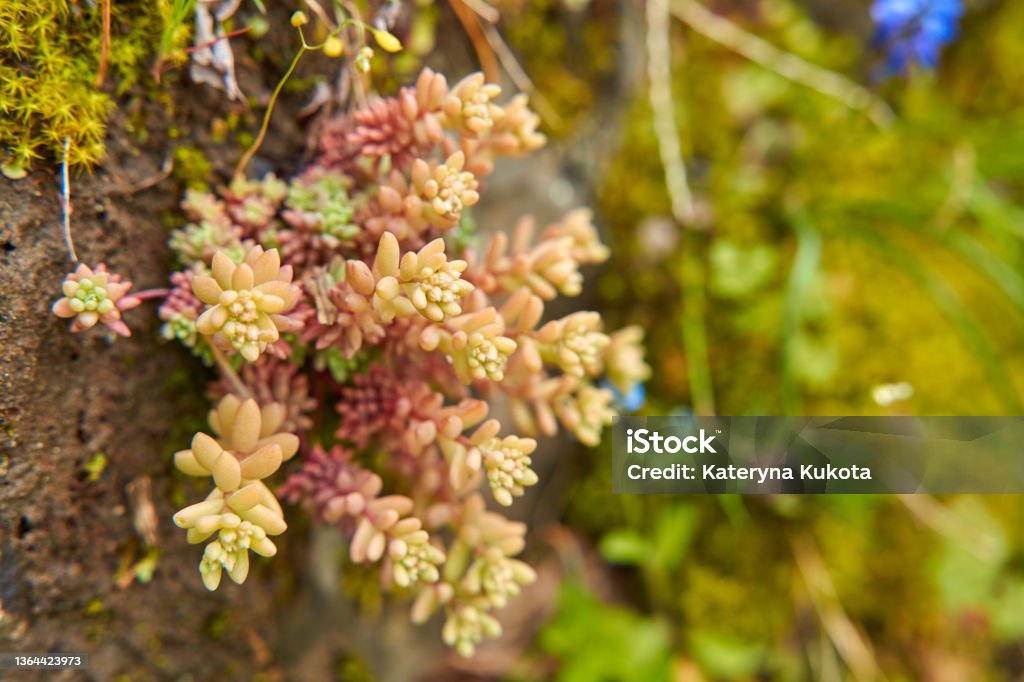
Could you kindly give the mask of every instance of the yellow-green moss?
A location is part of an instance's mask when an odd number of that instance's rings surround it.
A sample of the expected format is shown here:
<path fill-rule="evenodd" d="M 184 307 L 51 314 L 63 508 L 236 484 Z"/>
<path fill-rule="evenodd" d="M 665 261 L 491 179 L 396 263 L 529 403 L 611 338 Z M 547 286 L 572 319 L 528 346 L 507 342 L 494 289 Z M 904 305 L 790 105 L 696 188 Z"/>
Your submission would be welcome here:
<path fill-rule="evenodd" d="M 208 191 L 209 187 L 207 182 L 211 173 L 212 167 L 210 162 L 201 150 L 186 146 L 178 146 L 174 152 L 174 164 L 173 175 L 176 180 L 190 188 L 201 191 Z"/>
<path fill-rule="evenodd" d="M 67 161 L 74 166 L 90 166 L 103 158 L 107 116 L 114 105 L 109 93 L 96 87 L 100 59 L 102 36 L 100 3 L 70 3 L 65 0 L 9 0 L 0 4 L 0 88 L 0 145 L 5 153 L 4 164 L 9 169 L 26 168 L 39 158 L 62 159 L 65 140 L 68 144 Z M 122 92 L 136 82 L 144 71 L 163 22 L 159 3 L 118 1 L 112 3 L 112 24 L 106 88 Z"/>

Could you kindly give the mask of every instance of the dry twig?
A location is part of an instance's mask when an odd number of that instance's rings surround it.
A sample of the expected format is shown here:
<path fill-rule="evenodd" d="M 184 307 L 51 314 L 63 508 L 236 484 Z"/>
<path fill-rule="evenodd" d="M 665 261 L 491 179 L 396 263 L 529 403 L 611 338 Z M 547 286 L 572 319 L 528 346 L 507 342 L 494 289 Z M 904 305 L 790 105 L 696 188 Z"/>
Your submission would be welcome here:
<path fill-rule="evenodd" d="M 796 565 L 804 581 L 809 596 L 824 630 L 856 680 L 875 680 L 881 678 L 881 671 L 869 645 L 845 612 L 839 601 L 830 575 L 812 539 L 806 536 L 790 536 Z"/>
<path fill-rule="evenodd" d="M 449 0 L 449 3 L 472 43 L 482 70 L 488 82 L 496 83 L 500 81 L 500 71 L 498 59 L 487 38 L 478 16 L 464 0 Z"/>
<path fill-rule="evenodd" d="M 111 36 L 111 6 L 112 0 L 102 0 L 102 20 L 101 49 L 95 87 L 100 88 L 104 83 L 108 67 Z"/>

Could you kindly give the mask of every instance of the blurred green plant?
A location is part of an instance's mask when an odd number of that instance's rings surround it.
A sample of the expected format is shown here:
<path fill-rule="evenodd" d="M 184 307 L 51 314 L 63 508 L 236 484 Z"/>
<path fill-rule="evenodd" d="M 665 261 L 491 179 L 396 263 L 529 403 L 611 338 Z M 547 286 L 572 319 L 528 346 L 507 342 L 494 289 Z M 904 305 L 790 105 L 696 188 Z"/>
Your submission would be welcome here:
<path fill-rule="evenodd" d="M 540 644 L 545 651 L 560 658 L 562 665 L 555 679 L 561 682 L 590 682 L 594 680 L 605 680 L 611 682 L 643 682 L 669 679 L 671 668 L 671 643 L 669 630 L 664 623 L 643 617 L 628 608 L 606 605 L 578 583 L 566 583 L 561 590 L 555 615 L 540 634 Z"/>
<path fill-rule="evenodd" d="M 686 326 L 703 325 L 715 408 L 719 414 L 1020 414 L 1024 364 L 1024 44 L 1019 40 L 1024 4 L 1003 1 L 970 6 L 959 43 L 946 50 L 937 73 L 918 72 L 870 89 L 859 86 L 873 69 L 864 4 L 763 0 L 753 3 L 670 3 L 673 12 L 693 10 L 672 28 L 672 89 L 677 127 L 697 217 L 688 228 L 675 222 L 646 85 L 639 83 L 625 109 L 620 144 L 597 193 L 614 254 L 599 287 L 613 323 L 643 325 L 655 372 L 647 387 L 647 414 L 669 414 L 682 407 L 700 411 Z M 609 497 L 610 472 L 599 466 L 581 471 L 571 494 L 567 522 L 594 539 L 607 563 L 619 566 L 634 613 L 595 604 L 596 597 L 564 601 L 539 644 L 571 671 L 589 656 L 602 661 L 620 650 L 599 635 L 601 618 L 669 627 L 669 660 L 698 663 L 697 679 L 845 679 L 876 666 L 890 679 L 922 679 L 950 669 L 958 679 L 1015 679 L 1022 666 L 1024 587 L 1024 507 L 1018 497 L 937 499 L 925 497 L 717 498 Z M 544 54 L 582 22 L 593 33 L 615 29 L 605 4 L 595 0 L 540 28 L 526 21 L 509 31 L 524 54 Z M 833 90 L 821 90 L 791 56 L 835 76 Z M 575 648 L 549 646 L 550 631 L 576 622 Z M 822 574 L 808 576 L 796 546 L 818 557 Z M 829 629 L 837 625 L 869 642 L 862 652 Z M 906 386 L 894 400 L 879 400 L 878 385 Z M 752 35 L 768 46 L 749 49 Z M 597 101 L 594 90 L 576 101 Z M 555 75 L 538 80 L 543 92 Z"/>
<path fill-rule="evenodd" d="M 695 282 L 708 293 L 701 324 L 706 325 L 716 406 L 719 413 L 876 413 L 889 408 L 872 403 L 872 386 L 903 380 L 915 387 L 913 401 L 897 407 L 927 413 L 1017 413 L 1024 367 L 1016 339 L 1024 329 L 1021 198 L 1024 169 L 1008 160 L 1007 148 L 1020 139 L 1020 115 L 1008 108 L 1006 91 L 985 100 L 964 94 L 1006 74 L 979 75 L 971 39 L 952 50 L 941 73 L 888 84 L 885 92 L 898 117 L 882 129 L 861 112 L 755 63 L 741 60 L 718 44 L 693 33 L 677 42 L 673 67 L 678 124 L 699 210 L 712 225 L 709 238 L 678 239 L 651 248 L 648 224 L 671 212 L 649 106 L 642 91 L 629 107 L 620 152 L 607 172 L 601 206 L 615 234 L 615 266 L 602 284 L 602 293 L 629 313 L 622 320 L 646 325 L 661 372 L 651 387 L 652 411 L 692 402 L 687 379 L 693 369 L 680 354 L 689 318 L 680 291 L 693 285 L 694 259 L 708 262 L 708 274 Z M 796 4 L 775 0 L 759 3 L 759 14 L 729 16 L 773 44 L 832 70 L 851 72 L 864 56 L 863 44 L 817 27 Z M 968 22 L 965 31 L 1000 35 L 1021 10 L 998 2 Z M 883 353 L 879 349 L 914 348 L 909 354 Z"/>
<path fill-rule="evenodd" d="M 163 24 L 156 54 L 156 62 L 153 67 L 153 73 L 158 76 L 164 63 L 170 59 L 180 63 L 188 58 L 182 50 L 187 45 L 191 32 L 189 21 L 193 15 L 196 0 L 161 0 L 158 4 L 163 20 Z"/>

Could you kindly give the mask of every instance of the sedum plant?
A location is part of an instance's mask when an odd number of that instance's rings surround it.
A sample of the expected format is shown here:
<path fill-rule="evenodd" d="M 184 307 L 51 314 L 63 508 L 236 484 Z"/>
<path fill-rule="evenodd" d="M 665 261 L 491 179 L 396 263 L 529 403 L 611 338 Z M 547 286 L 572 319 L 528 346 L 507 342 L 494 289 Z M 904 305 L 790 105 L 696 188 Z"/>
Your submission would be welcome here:
<path fill-rule="evenodd" d="M 121 318 L 121 312 L 139 306 L 143 299 L 128 294 L 132 286 L 131 282 L 122 280 L 118 274 L 108 272 L 104 264 L 100 264 L 94 269 L 81 263 L 74 271 L 66 276 L 62 286 L 63 296 L 52 305 L 52 312 L 61 318 L 70 318 L 72 322 L 70 328 L 73 333 L 94 327 L 98 323 L 102 323 L 116 334 L 125 337 L 131 336 L 131 331 Z"/>
<path fill-rule="evenodd" d="M 299 287 L 292 284 L 292 271 L 290 266 L 281 267 L 280 257 L 277 250 L 263 251 L 262 246 L 257 245 L 247 250 L 241 263 L 236 265 L 224 251 L 215 252 L 212 261 L 212 276 L 202 275 L 193 278 L 191 285 L 194 294 L 202 302 L 210 306 L 195 321 L 197 332 L 210 337 L 216 345 L 234 348 L 247 361 L 254 362 L 268 345 L 278 341 L 280 330 L 289 326 L 288 320 L 281 315 L 294 307 L 299 297 Z"/>
<path fill-rule="evenodd" d="M 183 474 L 211 479 L 210 495 L 173 516 L 191 543 L 206 543 L 199 568 L 204 586 L 217 590 L 224 574 L 241 584 L 249 572 L 249 550 L 268 558 L 277 552 L 272 538 L 288 528 L 279 498 L 301 507 L 320 523 L 337 527 L 348 537 L 350 562 L 378 567 L 381 587 L 411 596 L 417 623 L 442 612 L 444 642 L 468 657 L 483 638 L 501 635 L 495 613 L 536 577 L 532 568 L 517 557 L 525 547 L 526 526 L 488 508 L 485 491 L 498 508 L 510 506 L 539 480 L 532 462 L 538 438 L 566 429 L 591 446 L 614 415 L 612 385 L 623 391 L 647 377 L 638 329 L 608 335 L 598 312 L 547 315 L 548 302 L 582 293 L 582 267 L 608 258 L 585 208 L 541 229 L 527 216 L 508 235 L 499 229 L 477 249 L 468 213 L 480 198 L 498 156 L 524 156 L 545 143 L 524 95 L 500 103 L 500 89 L 475 73 L 451 87 L 443 76 L 426 68 L 413 85 L 327 122 L 319 138 L 314 162 L 288 183 L 271 175 L 259 180 L 239 176 L 217 194 L 188 192 L 182 205 L 190 220 L 169 238 L 178 263 L 159 311 L 165 337 L 179 340 L 223 374 L 211 387 L 210 433 L 200 433 L 173 460 Z M 490 402 L 501 395 L 510 408 L 511 422 L 503 423 L 490 414 Z M 268 480 L 295 455 L 297 460 L 277 490 Z"/>
<path fill-rule="evenodd" d="M 241 400 L 230 394 L 222 398 L 209 416 L 209 424 L 216 437 L 200 432 L 193 438 L 190 449 L 177 452 L 174 457 L 175 466 L 186 475 L 212 478 L 214 488 L 205 500 L 181 510 L 174 517 L 174 524 L 187 530 L 189 543 L 201 543 L 216 535 L 206 546 L 200 565 L 204 585 L 212 591 L 218 587 L 224 570 L 235 583 L 244 583 L 249 567 L 248 549 L 264 556 L 274 556 L 277 548 L 268 536 L 279 535 L 287 528 L 281 507 L 272 491 L 263 481 L 276 472 L 284 461 L 294 456 L 300 447 L 297 435 L 277 431 L 288 415 L 285 406 L 274 401 L 261 406 L 253 399 Z"/>

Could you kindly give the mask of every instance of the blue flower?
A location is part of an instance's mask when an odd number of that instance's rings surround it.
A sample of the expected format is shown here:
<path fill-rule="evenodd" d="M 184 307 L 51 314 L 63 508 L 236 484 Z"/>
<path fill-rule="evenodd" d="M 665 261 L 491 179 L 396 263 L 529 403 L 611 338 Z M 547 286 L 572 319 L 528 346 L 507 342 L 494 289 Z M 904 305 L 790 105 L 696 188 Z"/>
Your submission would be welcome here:
<path fill-rule="evenodd" d="M 644 404 L 646 399 L 645 383 L 639 382 L 632 385 L 628 392 L 624 394 L 610 382 L 606 381 L 601 381 L 602 387 L 609 389 L 613 395 L 613 400 L 616 406 L 623 412 L 635 412 L 641 408 Z"/>
<path fill-rule="evenodd" d="M 870 11 L 876 27 L 873 42 L 887 53 L 884 71 L 885 76 L 906 72 L 913 62 L 930 69 L 936 68 L 942 47 L 952 42 L 958 34 L 957 24 L 963 12 L 963 6 L 960 0 L 875 0 Z"/>

